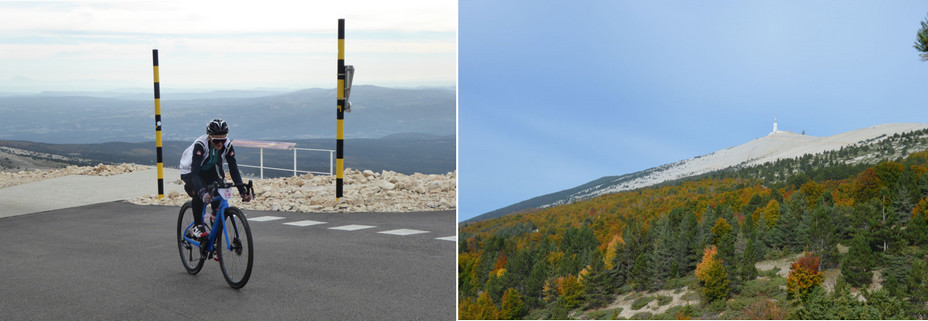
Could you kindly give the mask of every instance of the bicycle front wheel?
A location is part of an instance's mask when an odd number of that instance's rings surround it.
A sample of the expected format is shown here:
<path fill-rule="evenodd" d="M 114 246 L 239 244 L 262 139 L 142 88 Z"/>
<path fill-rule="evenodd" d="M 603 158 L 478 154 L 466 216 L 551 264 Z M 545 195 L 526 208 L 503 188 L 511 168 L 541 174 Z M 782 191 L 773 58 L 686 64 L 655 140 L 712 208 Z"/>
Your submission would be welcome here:
<path fill-rule="evenodd" d="M 237 208 L 231 207 L 225 210 L 225 219 L 223 223 L 222 234 L 217 236 L 217 249 L 220 265 L 224 276 L 228 284 L 233 288 L 237 289 L 243 287 L 248 281 L 251 274 L 253 263 L 253 248 L 252 235 L 248 224 L 244 214 Z"/>
<path fill-rule="evenodd" d="M 192 244 L 185 239 L 187 232 L 194 224 L 194 214 L 190 200 L 181 206 L 178 218 L 177 225 L 177 237 L 179 253 L 183 264 L 188 273 L 193 274 L 197 274 L 201 269 L 204 263 L 205 259 L 201 254 L 200 248 Z"/>

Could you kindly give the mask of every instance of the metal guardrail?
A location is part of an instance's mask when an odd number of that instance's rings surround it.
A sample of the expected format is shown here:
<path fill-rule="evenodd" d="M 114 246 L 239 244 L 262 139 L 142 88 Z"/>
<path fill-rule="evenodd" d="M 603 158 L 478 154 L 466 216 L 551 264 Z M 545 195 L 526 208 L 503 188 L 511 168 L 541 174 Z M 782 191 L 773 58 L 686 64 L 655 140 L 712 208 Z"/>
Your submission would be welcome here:
<path fill-rule="evenodd" d="M 260 154 L 259 161 L 259 165 L 250 165 L 238 164 L 238 166 L 260 169 L 260 178 L 264 179 L 264 169 L 284 171 L 293 171 L 293 176 L 297 176 L 301 173 L 305 173 L 329 175 L 334 175 L 334 158 L 335 150 L 300 148 L 295 147 L 296 143 L 284 142 L 254 141 L 256 140 L 234 140 L 235 146 L 239 147 L 258 148 Z M 330 161 L 329 172 L 313 171 L 308 171 L 298 170 L 297 165 L 297 151 L 328 152 Z M 264 148 L 278 150 L 293 150 L 293 168 L 289 169 L 270 167 L 264 167 Z"/>

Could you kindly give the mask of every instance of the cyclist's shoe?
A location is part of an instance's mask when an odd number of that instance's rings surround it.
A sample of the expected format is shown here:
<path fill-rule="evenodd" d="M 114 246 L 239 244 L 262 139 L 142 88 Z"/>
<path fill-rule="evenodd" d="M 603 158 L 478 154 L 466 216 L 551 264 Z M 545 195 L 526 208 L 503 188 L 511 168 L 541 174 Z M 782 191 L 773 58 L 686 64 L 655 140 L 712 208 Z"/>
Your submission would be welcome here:
<path fill-rule="evenodd" d="M 199 225 L 195 225 L 189 230 L 189 234 L 188 237 L 195 238 L 199 238 L 210 235 L 206 231 L 205 227 Z"/>

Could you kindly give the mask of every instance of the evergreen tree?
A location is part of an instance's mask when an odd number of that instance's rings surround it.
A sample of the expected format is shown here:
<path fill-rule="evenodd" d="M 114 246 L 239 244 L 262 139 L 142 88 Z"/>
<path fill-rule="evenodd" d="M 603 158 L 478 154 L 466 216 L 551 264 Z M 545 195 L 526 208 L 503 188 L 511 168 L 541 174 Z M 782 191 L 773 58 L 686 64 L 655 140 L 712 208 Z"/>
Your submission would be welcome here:
<path fill-rule="evenodd" d="M 825 319 L 838 320 L 836 319 L 844 320 L 859 319 L 857 309 L 859 302 L 856 298 L 851 296 L 849 285 L 843 278 L 838 278 L 835 283 L 834 290 L 830 297 L 831 305 L 828 315 Z"/>
<path fill-rule="evenodd" d="M 634 288 L 639 291 L 647 289 L 652 280 L 648 266 L 649 258 L 647 252 L 641 252 L 636 259 L 631 271 L 630 282 L 634 284 Z"/>
<path fill-rule="evenodd" d="M 898 320 L 907 319 L 902 301 L 897 298 L 890 296 L 888 292 L 884 290 L 880 290 L 870 293 L 865 291 L 864 293 L 867 300 L 866 302 L 867 306 L 871 307 L 878 312 L 877 316 L 873 319 L 888 320 Z"/>
<path fill-rule="evenodd" d="M 566 305 L 563 298 L 559 298 L 555 303 L 553 308 L 551 310 L 551 315 L 550 319 L 555 320 L 568 320 L 568 315 L 569 309 Z"/>
<path fill-rule="evenodd" d="M 649 253 L 648 272 L 650 279 L 647 288 L 652 291 L 660 290 L 672 271 L 675 267 L 677 261 L 673 257 L 673 253 L 671 245 L 674 239 L 673 230 L 669 216 L 663 216 L 654 226 L 651 233 L 655 236 Z"/>
<path fill-rule="evenodd" d="M 907 309 L 909 315 L 919 319 L 923 319 L 928 316 L 928 307 L 925 306 L 928 301 L 928 263 L 920 259 L 912 260 L 912 267 L 905 279 L 907 292 L 908 296 Z"/>
<path fill-rule="evenodd" d="M 831 267 L 838 265 L 838 254 L 836 245 L 835 228 L 832 219 L 834 215 L 832 215 L 832 208 L 828 206 L 819 206 L 812 210 L 810 219 L 809 236 L 810 249 L 815 253 L 821 255 L 821 262 L 823 267 Z"/>
<path fill-rule="evenodd" d="M 619 288 L 625 284 L 632 264 L 628 261 L 628 257 L 626 247 L 623 243 L 618 243 L 614 251 L 613 259 L 611 268 L 606 270 L 608 284 L 606 288 L 610 291 L 613 291 Z"/>
<path fill-rule="evenodd" d="M 872 252 L 864 233 L 858 233 L 851 241 L 849 250 L 842 263 L 841 270 L 842 276 L 848 284 L 859 288 L 868 286 L 872 280 Z"/>
<path fill-rule="evenodd" d="M 712 234 L 712 244 L 718 248 L 718 260 L 720 260 L 725 271 L 736 271 L 738 260 L 735 259 L 734 243 L 734 239 L 731 225 L 721 216 L 711 230 Z M 729 280 L 729 286 L 737 290 L 740 289 L 740 283 L 737 277 L 738 273 L 727 273 Z"/>
<path fill-rule="evenodd" d="M 587 299 L 587 308 L 597 308 L 606 304 L 609 300 L 608 290 L 606 288 L 608 283 L 607 280 L 607 276 L 601 252 L 595 251 L 588 268 L 588 273 L 583 278 L 582 282 Z"/>
<path fill-rule="evenodd" d="M 812 289 L 809 293 L 807 303 L 797 299 L 794 304 L 797 304 L 797 308 L 790 313 L 790 319 L 809 320 L 826 320 L 833 319 L 834 311 L 832 311 L 834 306 L 831 301 L 827 293 L 823 288 L 819 286 Z"/>
<path fill-rule="evenodd" d="M 764 198 L 757 193 L 753 194 L 749 201 L 742 210 L 746 213 L 752 213 L 757 209 L 764 205 Z"/>
<path fill-rule="evenodd" d="M 871 240 L 871 246 L 882 252 L 886 252 L 893 241 L 895 234 L 892 227 L 893 225 L 893 212 L 891 209 L 887 210 L 887 206 L 892 197 L 888 188 L 882 187 L 879 191 L 880 200 L 878 204 L 880 211 L 872 230 L 870 232 L 873 237 Z"/>
<path fill-rule="evenodd" d="M 647 265 L 649 260 L 648 253 L 650 246 L 650 233 L 647 233 L 643 226 L 635 219 L 630 219 L 623 231 L 623 239 L 625 242 L 625 250 L 623 254 L 628 272 L 626 276 L 625 282 L 634 284 L 636 290 L 645 290 L 649 282 L 649 278 Z"/>
<path fill-rule="evenodd" d="M 699 243 L 698 254 L 701 258 L 704 247 L 711 246 L 712 237 L 711 232 L 710 231 L 718 219 L 717 214 L 712 208 L 707 206 L 704 211 L 698 225 L 697 232 L 697 237 L 695 242 Z"/>
<path fill-rule="evenodd" d="M 699 260 L 701 254 L 699 244 L 693 240 L 696 240 L 698 222 L 695 213 L 687 211 L 684 216 L 683 220 L 680 224 L 678 236 L 675 240 L 675 257 L 679 260 L 680 272 L 678 276 L 688 273 L 694 269 Z"/>
<path fill-rule="evenodd" d="M 547 265 L 544 259 L 537 259 L 528 277 L 524 283 L 526 297 L 530 305 L 537 306 L 541 305 L 542 291 L 544 286 L 547 273 L 546 269 Z"/>
<path fill-rule="evenodd" d="M 499 270 L 495 273 L 491 273 L 484 288 L 485 289 L 485 293 L 489 295 L 492 301 L 499 302 L 502 296 L 504 290 L 506 289 L 507 285 Z M 504 270 L 501 270 L 502 274 L 506 274 Z"/>
<path fill-rule="evenodd" d="M 824 193 L 823 198 L 823 205 L 829 207 L 835 206 L 834 205 L 834 198 L 833 194 L 831 190 L 828 190 Z"/>
<path fill-rule="evenodd" d="M 928 245 L 928 216 L 921 214 L 914 214 L 912 217 L 907 227 L 906 232 L 908 241 L 913 245 L 922 246 Z"/>
<path fill-rule="evenodd" d="M 757 277 L 757 271 L 755 266 L 756 260 L 754 240 L 754 236 L 753 233 L 747 236 L 747 241 L 744 252 L 742 257 L 740 271 L 742 280 L 745 282 L 753 280 Z"/>

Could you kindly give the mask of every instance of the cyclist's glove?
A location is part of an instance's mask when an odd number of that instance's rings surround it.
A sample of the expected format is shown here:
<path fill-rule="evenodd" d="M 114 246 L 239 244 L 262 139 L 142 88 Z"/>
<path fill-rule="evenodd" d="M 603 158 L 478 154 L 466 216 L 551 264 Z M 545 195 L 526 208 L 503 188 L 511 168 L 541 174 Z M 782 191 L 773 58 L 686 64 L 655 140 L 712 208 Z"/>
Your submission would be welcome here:
<path fill-rule="evenodd" d="M 203 203 L 209 203 L 212 198 L 210 196 L 206 189 L 207 188 L 201 188 L 198 193 Z"/>

